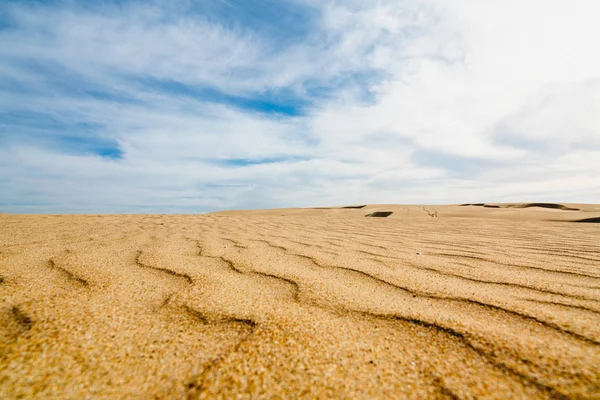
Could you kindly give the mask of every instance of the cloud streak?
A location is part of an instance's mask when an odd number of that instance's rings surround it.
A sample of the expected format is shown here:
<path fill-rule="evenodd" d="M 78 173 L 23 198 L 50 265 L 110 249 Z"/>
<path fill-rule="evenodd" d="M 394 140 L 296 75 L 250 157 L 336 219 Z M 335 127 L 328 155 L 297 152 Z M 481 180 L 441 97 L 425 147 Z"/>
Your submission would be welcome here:
<path fill-rule="evenodd" d="M 600 58 L 593 49 L 600 30 L 593 19 L 600 7 L 594 1 L 494 2 L 479 5 L 469 1 L 407 0 L 370 2 L 264 2 L 212 1 L 99 2 L 84 6 L 71 2 L 8 2 L 0 28 L 0 210 L 11 212 L 202 212 L 211 210 L 358 203 L 434 203 L 519 200 L 596 202 L 600 195 L 600 117 Z"/>

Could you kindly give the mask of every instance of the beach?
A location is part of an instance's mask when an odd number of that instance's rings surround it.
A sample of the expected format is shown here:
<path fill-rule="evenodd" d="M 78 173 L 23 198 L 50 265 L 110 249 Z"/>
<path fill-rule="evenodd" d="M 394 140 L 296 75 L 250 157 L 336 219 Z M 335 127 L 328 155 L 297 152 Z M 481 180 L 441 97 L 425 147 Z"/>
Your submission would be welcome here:
<path fill-rule="evenodd" d="M 197 215 L 0 215 L 0 398 L 366 398 L 460 398 L 600 398 L 600 205 L 555 203 L 475 204 L 440 206 L 377 205 L 219 212 Z"/>

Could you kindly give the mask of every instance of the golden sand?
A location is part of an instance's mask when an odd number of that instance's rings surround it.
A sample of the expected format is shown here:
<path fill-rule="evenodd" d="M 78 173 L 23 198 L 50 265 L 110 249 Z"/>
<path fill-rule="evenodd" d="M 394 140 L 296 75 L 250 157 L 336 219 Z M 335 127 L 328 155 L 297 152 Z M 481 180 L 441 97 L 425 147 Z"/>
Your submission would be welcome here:
<path fill-rule="evenodd" d="M 368 206 L 361 208 L 302 209 L 213 213 L 204 215 L 46 215 L 32 216 L 0 215 L 0 398 L 352 398 L 600 398 L 600 224 L 600 205 L 531 206 L 515 205 L 413 206 Z M 393 211 L 388 218 L 364 217 L 377 211 Z M 586 219 L 592 223 L 571 222 Z"/>

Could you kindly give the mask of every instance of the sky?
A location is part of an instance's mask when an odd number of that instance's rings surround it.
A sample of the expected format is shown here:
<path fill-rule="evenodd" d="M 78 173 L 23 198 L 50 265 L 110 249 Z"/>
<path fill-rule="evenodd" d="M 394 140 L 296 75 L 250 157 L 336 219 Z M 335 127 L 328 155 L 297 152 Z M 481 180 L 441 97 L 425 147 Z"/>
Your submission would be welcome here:
<path fill-rule="evenodd" d="M 483 202 L 539 201 L 600 203 L 600 54 L 598 50 L 600 3 L 596 0 L 341 0 L 111 0 L 81 1 L 3 0 L 0 5 L 0 213 L 198 213 L 221 210 L 366 204 L 441 204 Z"/>

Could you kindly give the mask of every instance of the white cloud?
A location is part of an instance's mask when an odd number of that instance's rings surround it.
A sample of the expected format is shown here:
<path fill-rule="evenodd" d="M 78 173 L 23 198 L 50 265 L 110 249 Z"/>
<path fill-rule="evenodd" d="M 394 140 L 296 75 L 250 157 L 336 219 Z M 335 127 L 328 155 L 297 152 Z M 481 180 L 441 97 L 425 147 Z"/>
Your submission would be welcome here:
<path fill-rule="evenodd" d="M 84 9 L 11 8 L 20 29 L 0 31 L 0 72 L 8 81 L 37 88 L 35 93 L 4 88 L 0 107 L 7 112 L 42 112 L 64 123 L 92 122 L 105 127 L 96 134 L 117 141 L 124 153 L 121 160 L 110 160 L 94 155 L 74 155 L 39 146 L 29 137 L 14 138 L 0 151 L 1 203 L 15 211 L 198 211 L 225 208 L 295 206 L 344 203 L 428 203 L 517 200 L 598 201 L 600 188 L 596 182 L 600 172 L 600 56 L 595 48 L 600 29 L 595 20 L 600 4 L 594 1 L 407 1 L 307 3 L 318 12 L 303 40 L 283 44 L 251 27 L 165 11 L 165 4 Z M 303 116 L 274 118 L 249 109 L 195 99 L 177 91 L 161 92 L 142 83 L 147 77 L 213 87 L 222 92 L 251 98 L 280 90 L 312 105 Z M 53 87 L 42 71 L 23 70 L 17 62 L 50 63 L 133 101 L 76 96 Z M 234 168 L 214 161 L 221 159 L 286 159 L 290 160 Z M 314 97 L 314 86 L 327 88 L 329 97 Z M 424 162 L 423 155 L 440 156 L 431 162 Z M 35 198 L 45 206 L 27 206 Z"/>

